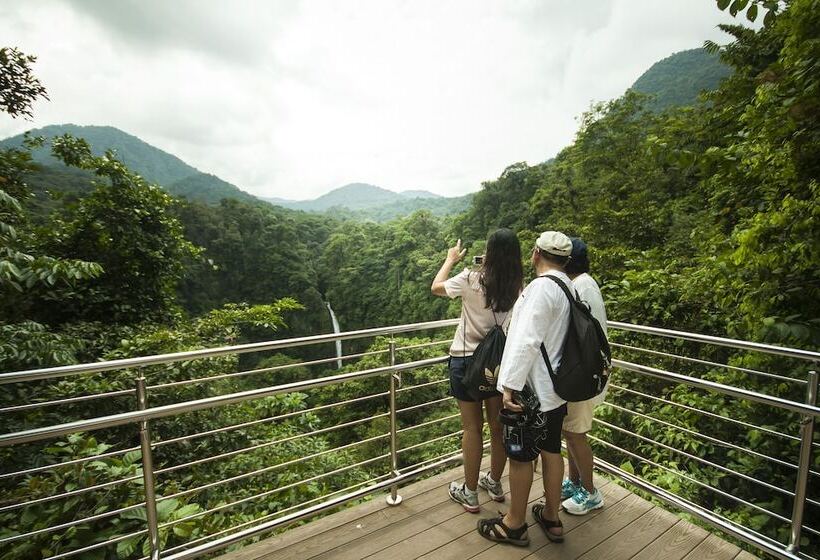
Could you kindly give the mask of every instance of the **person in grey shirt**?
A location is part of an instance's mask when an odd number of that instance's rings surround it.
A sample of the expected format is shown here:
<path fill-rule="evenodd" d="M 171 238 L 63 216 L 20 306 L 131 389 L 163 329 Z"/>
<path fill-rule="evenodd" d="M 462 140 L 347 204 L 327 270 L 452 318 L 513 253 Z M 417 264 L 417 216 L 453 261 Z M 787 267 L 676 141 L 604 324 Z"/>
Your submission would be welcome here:
<path fill-rule="evenodd" d="M 604 391 L 591 399 L 579 402 L 571 402 L 567 404 L 567 415 L 564 419 L 562 428 L 568 451 L 569 476 L 562 482 L 562 506 L 566 512 L 575 515 L 584 515 L 595 509 L 603 507 L 604 503 L 602 493 L 594 487 L 592 474 L 593 466 L 593 453 L 585 434 L 592 429 L 594 408 L 604 400 L 606 393 L 606 385 Z M 607 318 L 602 293 L 597 283 L 589 274 L 589 263 L 587 245 L 579 238 L 572 238 L 572 253 L 570 262 L 566 265 L 566 272 L 571 279 L 578 297 L 588 305 L 593 316 L 600 324 L 604 333 L 607 334 Z"/>
<path fill-rule="evenodd" d="M 488 238 L 483 262 L 474 269 L 466 268 L 456 276 L 449 276 L 454 265 L 461 260 L 466 252 L 461 246 L 461 239 L 449 251 L 431 286 L 432 294 L 461 299 L 462 306 L 461 317 L 449 353 L 450 393 L 458 402 L 463 430 L 462 442 L 465 483 L 452 482 L 448 489 L 450 498 L 463 506 L 467 512 L 479 513 L 478 487 L 484 489 L 495 502 L 504 502 L 505 494 L 501 481 L 506 461 L 498 415 L 501 408 L 500 394 L 484 398 L 483 402 L 477 402 L 467 391 L 462 382 L 473 353 L 490 330 L 496 325 L 506 325 L 511 310 L 521 291 L 523 276 L 520 245 L 515 233 L 504 227 L 495 231 Z M 485 412 L 490 433 L 491 447 L 489 472 L 481 473 L 480 466 L 483 449 L 483 425 L 482 408 Z"/>

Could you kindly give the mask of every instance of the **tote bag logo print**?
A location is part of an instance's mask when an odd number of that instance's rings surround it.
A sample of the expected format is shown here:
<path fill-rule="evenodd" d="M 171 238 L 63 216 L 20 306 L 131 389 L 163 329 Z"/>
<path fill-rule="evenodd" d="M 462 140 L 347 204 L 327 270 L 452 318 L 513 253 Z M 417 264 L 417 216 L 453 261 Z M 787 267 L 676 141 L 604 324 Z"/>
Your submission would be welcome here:
<path fill-rule="evenodd" d="M 495 387 L 497 384 L 498 377 L 500 368 L 500 364 L 496 365 L 494 369 L 485 368 L 484 372 L 484 376 L 487 382 L 490 386 Z"/>

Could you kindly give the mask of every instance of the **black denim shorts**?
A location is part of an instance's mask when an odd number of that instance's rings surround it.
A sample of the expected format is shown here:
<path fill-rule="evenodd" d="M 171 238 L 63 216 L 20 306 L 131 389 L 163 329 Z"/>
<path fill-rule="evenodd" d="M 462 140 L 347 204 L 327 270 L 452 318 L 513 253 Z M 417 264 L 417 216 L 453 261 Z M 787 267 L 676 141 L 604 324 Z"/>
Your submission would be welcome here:
<path fill-rule="evenodd" d="M 544 412 L 538 412 L 526 425 L 520 426 L 511 425 L 502 421 L 505 450 L 510 459 L 521 462 L 529 462 L 535 460 L 542 451 L 549 453 L 560 453 L 561 447 L 561 431 L 564 418 L 567 412 L 567 406 L 564 404 L 558 408 Z"/>
<path fill-rule="evenodd" d="M 450 386 L 450 394 L 459 401 L 476 402 L 468 393 L 462 382 L 466 373 L 467 365 L 470 357 L 462 357 L 450 356 L 448 363 Z"/>

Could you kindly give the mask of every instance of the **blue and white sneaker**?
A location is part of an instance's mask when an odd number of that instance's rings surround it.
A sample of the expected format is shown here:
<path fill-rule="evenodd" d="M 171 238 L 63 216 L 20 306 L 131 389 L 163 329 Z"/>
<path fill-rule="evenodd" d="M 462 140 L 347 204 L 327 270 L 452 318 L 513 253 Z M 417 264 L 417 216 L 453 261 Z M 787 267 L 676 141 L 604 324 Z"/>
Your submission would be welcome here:
<path fill-rule="evenodd" d="M 562 505 L 566 512 L 573 515 L 585 515 L 591 511 L 603 507 L 604 503 L 602 493 L 596 488 L 591 494 L 581 484 L 573 496 L 563 501 Z"/>
<path fill-rule="evenodd" d="M 574 496 L 580 486 L 575 484 L 571 479 L 565 478 L 562 483 L 561 494 L 561 500 L 565 500 Z"/>

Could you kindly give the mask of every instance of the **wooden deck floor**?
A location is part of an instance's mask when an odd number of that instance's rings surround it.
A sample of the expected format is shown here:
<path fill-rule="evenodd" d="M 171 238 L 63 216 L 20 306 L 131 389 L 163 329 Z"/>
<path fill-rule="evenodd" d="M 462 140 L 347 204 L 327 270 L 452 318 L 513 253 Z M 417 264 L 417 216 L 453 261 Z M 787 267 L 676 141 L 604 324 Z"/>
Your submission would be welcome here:
<path fill-rule="evenodd" d="M 505 509 L 505 505 L 489 501 L 486 493 L 480 490 L 481 514 L 467 514 L 461 506 L 450 501 L 446 489 L 450 481 L 460 479 L 461 467 L 402 488 L 403 503 L 395 507 L 387 506 L 383 495 L 374 496 L 371 501 L 339 512 L 222 556 L 220 560 L 344 560 L 366 559 L 411 560 L 467 560 L 573 559 L 590 560 L 753 560 L 754 556 L 661 508 L 650 503 L 607 479 L 597 477 L 596 484 L 605 495 L 605 507 L 578 518 L 562 512 L 566 538 L 563 544 L 551 544 L 537 525 L 529 529 L 530 547 L 524 548 L 496 544 L 481 537 L 475 531 L 477 518 L 495 516 L 498 509 Z M 533 504 L 541 495 L 540 476 L 536 475 L 530 499 Z"/>

